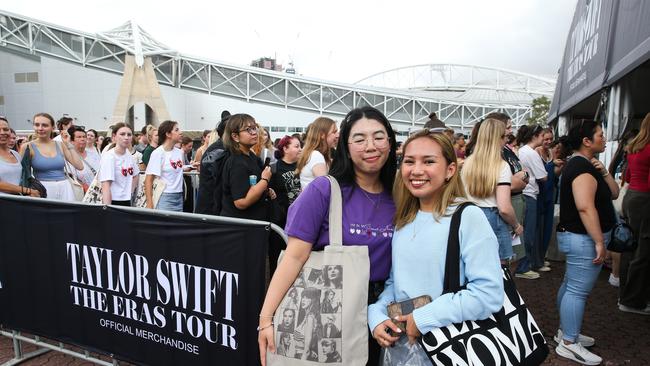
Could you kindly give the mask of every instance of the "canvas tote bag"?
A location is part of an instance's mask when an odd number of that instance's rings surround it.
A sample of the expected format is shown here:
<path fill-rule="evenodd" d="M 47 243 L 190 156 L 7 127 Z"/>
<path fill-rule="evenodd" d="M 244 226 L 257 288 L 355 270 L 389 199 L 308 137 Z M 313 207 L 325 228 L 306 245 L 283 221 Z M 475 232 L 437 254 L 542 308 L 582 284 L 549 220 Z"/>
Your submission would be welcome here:
<path fill-rule="evenodd" d="M 449 366 L 460 365 L 540 365 L 548 355 L 548 348 L 540 327 L 538 326 L 516 288 L 512 277 L 507 267 L 502 265 L 504 288 L 504 303 L 502 308 L 485 320 L 467 321 L 435 329 L 423 335 L 419 341 L 433 365 Z M 459 266 L 460 258 L 459 230 L 462 211 L 472 203 L 463 203 L 458 207 L 451 220 L 446 257 L 443 294 L 461 291 Z"/>
<path fill-rule="evenodd" d="M 364 246 L 342 246 L 342 202 L 340 188 L 335 178 L 328 176 L 331 188 L 329 215 L 329 245 L 322 251 L 312 251 L 297 278 L 284 297 L 274 316 L 274 333 L 276 348 L 276 354 L 267 353 L 267 361 L 269 365 L 317 365 L 323 363 L 338 365 L 365 365 L 368 357 L 367 297 L 369 277 L 369 263 L 368 248 Z"/>

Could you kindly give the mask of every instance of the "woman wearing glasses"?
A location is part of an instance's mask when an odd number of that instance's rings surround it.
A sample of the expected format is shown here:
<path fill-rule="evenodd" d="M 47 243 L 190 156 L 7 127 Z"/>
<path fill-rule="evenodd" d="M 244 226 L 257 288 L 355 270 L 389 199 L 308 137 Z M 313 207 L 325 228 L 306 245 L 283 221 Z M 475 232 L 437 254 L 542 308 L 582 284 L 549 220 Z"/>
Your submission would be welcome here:
<path fill-rule="evenodd" d="M 393 234 L 393 217 L 396 209 L 391 194 L 396 171 L 396 143 L 394 131 L 384 115 L 373 107 L 364 107 L 350 111 L 341 124 L 341 138 L 338 143 L 330 173 L 339 183 L 343 200 L 342 215 L 344 245 L 363 245 L 368 247 L 370 262 L 369 302 L 374 302 L 382 290 L 390 270 L 391 238 Z M 273 329 L 269 324 L 284 295 L 294 282 L 312 250 L 318 250 L 329 244 L 329 219 L 330 183 L 326 177 L 318 177 L 300 194 L 289 210 L 285 231 L 289 237 L 287 249 L 271 281 L 260 316 L 260 332 L 258 338 L 262 361 L 265 365 L 267 348 L 273 353 L 275 349 Z M 377 365 L 380 349 L 375 341 L 369 341 L 369 365 Z M 346 273 L 339 273 L 343 278 Z"/>
<path fill-rule="evenodd" d="M 264 167 L 262 162 L 251 149 L 257 144 L 259 131 L 253 117 L 246 114 L 236 114 L 230 116 L 223 135 L 224 145 L 230 152 L 230 156 L 224 164 L 222 177 L 223 194 L 221 215 L 231 217 L 268 221 L 270 217 L 270 204 L 268 199 L 276 199 L 275 192 L 268 188 L 272 174 L 270 166 Z"/>
<path fill-rule="evenodd" d="M 333 120 L 326 117 L 319 117 L 308 126 L 302 155 L 297 163 L 296 174 L 300 176 L 301 188 L 303 191 L 316 177 L 327 175 L 332 161 L 331 154 L 331 150 L 336 147 L 339 137 L 339 133 L 337 129 L 336 124 Z"/>
<path fill-rule="evenodd" d="M 177 122 L 168 120 L 163 122 L 158 129 L 158 147 L 151 153 L 149 161 L 146 168 L 145 189 L 147 208 L 154 208 L 153 201 L 153 183 L 155 176 L 160 177 L 165 184 L 165 188 L 157 204 L 156 209 L 181 212 L 183 207 L 183 158 L 182 151 L 178 148 L 174 146 L 182 140 L 182 134 Z"/>
<path fill-rule="evenodd" d="M 133 155 L 128 151 L 131 146 L 132 135 L 132 131 L 130 127 L 124 123 L 118 123 L 113 126 L 114 144 L 114 148 L 107 151 L 102 155 L 99 176 L 99 180 L 102 185 L 102 203 L 109 204 L 124 206 L 130 206 L 132 194 L 137 186 L 140 171 Z"/>

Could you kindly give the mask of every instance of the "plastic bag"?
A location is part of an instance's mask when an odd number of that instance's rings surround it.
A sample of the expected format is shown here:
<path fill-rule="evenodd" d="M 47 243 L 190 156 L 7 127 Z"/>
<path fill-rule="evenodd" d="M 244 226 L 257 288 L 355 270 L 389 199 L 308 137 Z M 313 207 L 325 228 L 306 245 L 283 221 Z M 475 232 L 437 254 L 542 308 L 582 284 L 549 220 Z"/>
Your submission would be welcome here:
<path fill-rule="evenodd" d="M 387 366 L 398 365 L 403 366 L 430 366 L 431 362 L 419 343 L 417 342 L 412 345 L 408 344 L 408 337 L 402 336 L 392 347 L 382 348 L 380 359 L 380 366 Z"/>

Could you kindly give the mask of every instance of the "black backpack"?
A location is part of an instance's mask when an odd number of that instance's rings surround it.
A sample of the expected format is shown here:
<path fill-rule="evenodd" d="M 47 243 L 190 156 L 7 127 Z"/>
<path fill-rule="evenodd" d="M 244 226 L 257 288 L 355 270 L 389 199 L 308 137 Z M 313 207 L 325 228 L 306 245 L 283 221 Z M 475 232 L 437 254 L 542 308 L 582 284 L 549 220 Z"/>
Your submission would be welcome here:
<path fill-rule="evenodd" d="M 230 152 L 219 147 L 223 146 L 216 145 L 208 147 L 201 160 L 201 167 L 199 177 L 199 184 L 198 197 L 195 212 L 201 214 L 220 215 L 222 204 L 222 195 L 223 191 L 222 176 L 223 166 L 230 156 Z"/>

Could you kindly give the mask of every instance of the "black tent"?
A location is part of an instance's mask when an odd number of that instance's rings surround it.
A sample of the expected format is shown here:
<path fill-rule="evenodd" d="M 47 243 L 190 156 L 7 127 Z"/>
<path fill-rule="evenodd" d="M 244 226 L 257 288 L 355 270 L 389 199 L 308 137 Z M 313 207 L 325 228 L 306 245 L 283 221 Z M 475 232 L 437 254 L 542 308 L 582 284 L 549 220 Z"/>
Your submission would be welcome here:
<path fill-rule="evenodd" d="M 549 114 L 549 121 L 554 120 L 603 88 L 613 84 L 650 59 L 650 2 L 641 0 L 579 0 L 567 40 L 562 65 L 559 71 L 558 81 Z"/>

